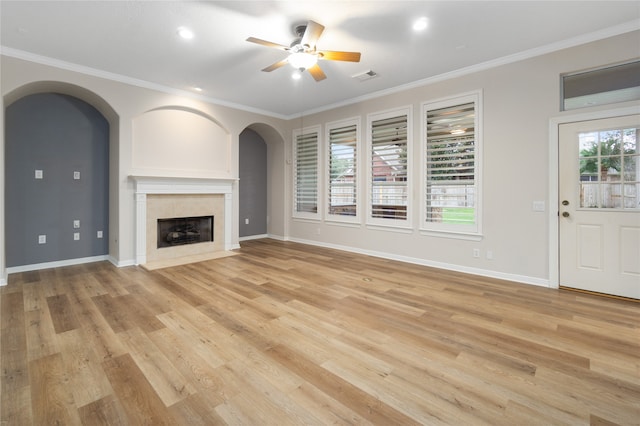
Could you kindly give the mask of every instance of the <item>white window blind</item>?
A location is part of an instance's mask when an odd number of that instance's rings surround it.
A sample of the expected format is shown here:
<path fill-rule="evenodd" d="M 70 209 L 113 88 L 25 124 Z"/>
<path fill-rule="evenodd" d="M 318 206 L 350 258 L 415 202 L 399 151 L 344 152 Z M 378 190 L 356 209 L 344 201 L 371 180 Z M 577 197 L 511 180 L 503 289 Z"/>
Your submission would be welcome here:
<path fill-rule="evenodd" d="M 328 214 L 340 216 L 356 216 L 357 210 L 357 179 L 358 131 L 357 124 L 353 124 L 344 126 L 328 128 L 329 150 Z"/>
<path fill-rule="evenodd" d="M 371 121 L 371 207 L 371 218 L 378 219 L 407 220 L 407 176 L 407 151 L 408 114 L 403 114 Z"/>
<path fill-rule="evenodd" d="M 294 188 L 295 198 L 294 213 L 311 214 L 318 214 L 318 131 L 310 131 L 308 132 L 295 134 L 294 159 L 295 157 L 294 178 Z"/>
<path fill-rule="evenodd" d="M 477 203 L 478 191 L 477 166 L 476 101 L 431 109 L 427 106 L 425 114 L 426 126 L 425 165 L 425 221 L 427 225 L 431 224 L 436 225 L 431 229 L 477 232 Z"/>

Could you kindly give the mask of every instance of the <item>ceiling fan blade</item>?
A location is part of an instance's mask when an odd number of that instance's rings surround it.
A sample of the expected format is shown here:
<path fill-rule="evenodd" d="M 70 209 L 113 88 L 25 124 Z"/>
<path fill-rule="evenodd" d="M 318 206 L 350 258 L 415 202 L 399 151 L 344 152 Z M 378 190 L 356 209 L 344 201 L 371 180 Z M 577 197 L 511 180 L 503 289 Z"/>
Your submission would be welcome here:
<path fill-rule="evenodd" d="M 316 64 L 307 70 L 309 71 L 309 72 L 316 81 L 318 82 L 323 80 L 327 78 L 325 74 L 318 64 Z"/>
<path fill-rule="evenodd" d="M 283 50 L 289 50 L 289 47 L 284 45 L 279 44 L 267 41 L 253 37 L 248 37 L 246 41 L 262 45 L 264 46 L 277 48 Z"/>
<path fill-rule="evenodd" d="M 329 51 L 323 50 L 318 52 L 320 59 L 328 60 L 341 61 L 358 62 L 360 61 L 361 53 L 359 52 L 351 52 L 333 51 Z"/>
<path fill-rule="evenodd" d="M 301 40 L 301 45 L 308 45 L 312 50 L 315 46 L 325 27 L 320 24 L 313 21 L 309 20 L 307 24 L 305 32 Z"/>
<path fill-rule="evenodd" d="M 264 72 L 270 72 L 283 66 L 287 64 L 289 60 L 285 59 L 284 59 L 269 66 L 261 70 Z"/>

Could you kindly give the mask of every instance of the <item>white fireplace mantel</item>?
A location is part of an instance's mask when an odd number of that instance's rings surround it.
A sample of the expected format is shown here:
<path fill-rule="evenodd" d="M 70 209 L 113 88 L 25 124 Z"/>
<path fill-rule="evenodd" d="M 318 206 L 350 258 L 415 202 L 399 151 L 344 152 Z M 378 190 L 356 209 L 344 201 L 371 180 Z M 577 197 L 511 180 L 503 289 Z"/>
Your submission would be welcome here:
<path fill-rule="evenodd" d="M 232 250 L 232 201 L 233 187 L 237 179 L 201 178 L 175 177 L 143 176 L 131 175 L 130 177 L 134 182 L 136 206 L 135 210 L 136 260 L 136 265 L 147 263 L 147 240 L 146 236 L 147 194 L 224 194 L 224 250 Z"/>

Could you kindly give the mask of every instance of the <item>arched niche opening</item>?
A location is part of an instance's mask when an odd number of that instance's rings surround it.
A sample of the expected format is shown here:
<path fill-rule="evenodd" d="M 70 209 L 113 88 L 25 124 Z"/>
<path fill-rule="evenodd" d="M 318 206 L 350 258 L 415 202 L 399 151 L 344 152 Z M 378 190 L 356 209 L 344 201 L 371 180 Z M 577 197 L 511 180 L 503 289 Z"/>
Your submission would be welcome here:
<path fill-rule="evenodd" d="M 286 187 L 285 182 L 285 146 L 284 139 L 278 130 L 266 123 L 253 123 L 245 128 L 240 134 L 240 142 L 242 146 L 244 138 L 259 139 L 263 140 L 266 146 L 266 155 L 264 159 L 264 165 L 266 172 L 266 222 L 266 232 L 268 236 L 281 239 L 285 238 Z M 243 180 L 240 176 L 240 199 L 260 189 L 243 187 Z M 247 212 L 243 212 L 241 207 L 240 220 L 240 230 L 245 222 Z M 243 157 L 242 149 L 240 149 L 239 169 L 243 168 L 242 162 L 248 159 Z M 263 236 L 263 234 L 257 234 L 256 236 Z"/>
<path fill-rule="evenodd" d="M 33 95 L 51 95 L 60 99 L 66 96 L 69 104 L 77 103 L 69 109 L 78 108 L 81 115 L 92 110 L 97 112 L 107 124 L 107 146 L 101 155 L 105 156 L 104 177 L 107 182 L 104 188 L 106 195 L 106 202 L 99 204 L 101 209 L 107 209 L 104 215 L 107 222 L 101 234 L 90 228 L 91 219 L 80 221 L 79 227 L 74 229 L 76 217 L 70 219 L 69 228 L 63 238 L 69 237 L 72 241 L 78 232 L 82 241 L 100 239 L 97 243 L 107 246 L 106 254 L 96 257 L 90 255 L 91 251 L 79 251 L 86 254 L 74 255 L 72 250 L 71 256 L 82 256 L 71 259 L 52 259 L 53 264 L 59 261 L 67 263 L 79 263 L 99 259 L 118 260 L 118 187 L 119 115 L 104 99 L 95 93 L 82 87 L 64 82 L 50 81 L 40 81 L 21 86 L 6 94 L 3 99 L 5 111 L 5 131 L 13 125 L 7 121 L 7 111 L 19 102 Z M 75 165 L 67 164 L 73 170 L 68 174 L 69 182 L 65 182 L 67 192 L 73 194 L 77 189 L 81 194 L 80 188 L 89 183 L 89 176 L 91 165 L 79 163 Z M 6 259 L 8 244 L 5 231 L 0 236 L 1 256 Z M 6 221 L 9 207 L 5 188 L 3 188 L 4 208 L 4 216 Z M 46 266 L 50 263 L 46 262 L 24 266 L 27 270 Z M 57 164 L 49 172 L 66 174 Z M 3 167 L 3 174 L 7 169 L 7 164 L 13 159 L 5 157 Z M 5 263 L 10 273 L 21 269 Z M 79 198 L 92 197 L 90 188 L 85 195 L 78 195 Z M 36 178 L 36 169 L 29 171 L 29 178 Z M 89 107 L 81 113 L 83 103 Z M 57 202 L 49 208 L 54 208 L 61 203 Z M 34 119 L 33 126 L 38 126 L 38 121 Z M 7 133 L 3 142 L 4 146 L 7 142 Z M 52 247 L 54 243 L 50 238 L 49 243 Z M 47 173 L 45 179 L 53 176 Z M 38 234 L 36 243 L 41 239 Z M 86 171 L 79 170 L 87 166 Z"/>

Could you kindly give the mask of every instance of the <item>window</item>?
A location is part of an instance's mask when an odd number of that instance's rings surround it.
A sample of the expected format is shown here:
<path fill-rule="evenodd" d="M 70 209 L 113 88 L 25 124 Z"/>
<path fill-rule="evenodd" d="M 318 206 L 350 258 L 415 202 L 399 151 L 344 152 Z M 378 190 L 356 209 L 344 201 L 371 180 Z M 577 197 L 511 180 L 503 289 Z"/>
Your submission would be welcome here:
<path fill-rule="evenodd" d="M 307 218 L 319 218 L 318 193 L 318 189 L 319 137 L 320 127 L 316 127 L 294 131 L 294 217 Z"/>
<path fill-rule="evenodd" d="M 352 119 L 327 124 L 328 156 L 328 217 L 333 220 L 344 221 L 356 221 L 358 214 L 358 178 L 359 126 L 359 119 Z"/>
<path fill-rule="evenodd" d="M 568 110 L 635 100 L 640 99 L 640 61 L 636 60 L 630 62 L 602 67 L 596 69 L 586 70 L 561 75 L 561 110 Z"/>
<path fill-rule="evenodd" d="M 409 163 L 408 159 L 410 146 L 408 142 L 411 138 L 410 107 L 369 116 L 368 128 L 369 134 L 369 197 L 369 212 L 368 223 L 375 224 L 399 226 L 406 226 L 410 223 L 409 218 Z"/>
<path fill-rule="evenodd" d="M 480 234 L 479 211 L 480 189 L 479 180 L 479 146 L 480 136 L 479 103 L 480 93 L 459 97 L 449 100 L 423 104 L 423 116 L 425 133 L 424 148 L 424 165 L 423 214 L 422 229 L 447 232 Z"/>

